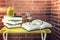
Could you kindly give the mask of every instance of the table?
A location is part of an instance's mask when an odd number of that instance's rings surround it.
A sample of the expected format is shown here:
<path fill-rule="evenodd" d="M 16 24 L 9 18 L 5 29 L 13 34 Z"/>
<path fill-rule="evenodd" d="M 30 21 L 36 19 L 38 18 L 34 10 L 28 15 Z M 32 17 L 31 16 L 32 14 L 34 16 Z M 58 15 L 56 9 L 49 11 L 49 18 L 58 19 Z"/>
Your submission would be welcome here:
<path fill-rule="evenodd" d="M 51 30 L 49 29 L 45 29 L 32 31 L 27 31 L 23 28 L 19 27 L 21 28 L 10 28 L 10 29 L 5 26 L 1 29 L 0 33 L 3 33 L 3 38 L 4 40 L 8 40 L 8 34 L 11 33 L 41 33 L 41 36 L 42 40 L 46 40 L 47 34 L 47 33 L 51 33 Z"/>

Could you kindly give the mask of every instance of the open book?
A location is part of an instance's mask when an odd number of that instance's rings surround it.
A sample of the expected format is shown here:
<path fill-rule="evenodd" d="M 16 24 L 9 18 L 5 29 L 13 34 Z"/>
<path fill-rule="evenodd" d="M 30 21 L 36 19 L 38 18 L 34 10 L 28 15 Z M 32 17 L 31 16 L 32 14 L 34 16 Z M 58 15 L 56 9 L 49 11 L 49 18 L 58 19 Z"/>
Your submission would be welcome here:
<path fill-rule="evenodd" d="M 34 20 L 31 22 L 27 22 L 22 24 L 22 27 L 27 30 L 29 31 L 34 30 L 47 28 L 51 28 L 53 26 L 51 24 L 40 20 Z"/>

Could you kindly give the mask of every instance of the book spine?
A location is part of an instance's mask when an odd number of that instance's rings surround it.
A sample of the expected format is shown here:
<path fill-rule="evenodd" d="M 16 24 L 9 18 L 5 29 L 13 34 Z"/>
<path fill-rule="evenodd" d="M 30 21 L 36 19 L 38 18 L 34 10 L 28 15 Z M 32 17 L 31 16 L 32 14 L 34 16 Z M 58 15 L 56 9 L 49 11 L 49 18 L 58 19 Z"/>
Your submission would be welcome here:
<path fill-rule="evenodd" d="M 10 21 L 2 20 L 2 22 L 7 23 L 13 24 L 17 24 L 22 23 L 22 21 L 14 22 Z"/>
<path fill-rule="evenodd" d="M 10 17 L 4 16 L 4 19 L 7 20 L 22 20 L 22 18 L 18 17 Z"/>

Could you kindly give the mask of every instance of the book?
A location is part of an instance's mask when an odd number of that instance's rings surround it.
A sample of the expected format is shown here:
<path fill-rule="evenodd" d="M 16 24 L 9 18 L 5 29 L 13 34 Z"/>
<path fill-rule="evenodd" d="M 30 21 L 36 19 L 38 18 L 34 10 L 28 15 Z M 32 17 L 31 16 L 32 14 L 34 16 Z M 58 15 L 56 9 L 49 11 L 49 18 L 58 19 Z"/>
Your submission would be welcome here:
<path fill-rule="evenodd" d="M 5 15 L 3 19 L 2 18 L 2 22 L 5 23 L 3 24 L 9 28 L 20 27 L 22 22 L 22 17 L 20 15 L 19 17 L 15 16 L 17 17 L 13 16 L 15 17 L 10 17 Z"/>
<path fill-rule="evenodd" d="M 5 26 L 9 28 L 21 27 L 21 24 L 17 24 L 15 25 L 7 23 L 4 23 Z"/>
<path fill-rule="evenodd" d="M 31 22 L 26 22 L 28 23 L 24 23 L 23 22 L 22 27 L 28 31 L 40 29 L 40 25 L 34 25 L 29 23 Z"/>
<path fill-rule="evenodd" d="M 2 19 L 2 22 L 7 23 L 13 24 L 17 24 L 22 23 L 22 20 L 8 20 Z"/>
<path fill-rule="evenodd" d="M 39 20 L 36 21 L 35 20 L 31 22 L 27 22 L 22 24 L 22 27 L 27 30 L 26 30 L 31 31 L 31 30 L 37 30 L 37 29 L 41 30 L 41 29 L 50 28 L 53 26 L 49 23 L 43 21 L 42 25 L 41 22 L 38 22 Z M 35 21 L 35 22 L 34 22 Z"/>
<path fill-rule="evenodd" d="M 8 20 L 22 20 L 22 17 L 9 17 L 5 15 L 3 19 Z"/>

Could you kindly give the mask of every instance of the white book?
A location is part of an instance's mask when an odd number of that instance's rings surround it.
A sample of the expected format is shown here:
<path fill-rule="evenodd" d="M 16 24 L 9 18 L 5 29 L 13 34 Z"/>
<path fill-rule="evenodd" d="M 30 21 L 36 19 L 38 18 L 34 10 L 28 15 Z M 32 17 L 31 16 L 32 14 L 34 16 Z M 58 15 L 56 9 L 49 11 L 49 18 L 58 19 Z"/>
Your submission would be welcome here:
<path fill-rule="evenodd" d="M 21 27 L 21 24 L 14 25 L 6 23 L 3 24 L 9 28 Z"/>
<path fill-rule="evenodd" d="M 7 20 L 22 20 L 22 17 L 12 17 L 4 16 L 4 19 Z"/>
<path fill-rule="evenodd" d="M 29 31 L 34 30 L 40 29 L 41 28 L 37 25 L 33 25 L 28 22 L 27 23 L 23 23 L 22 26 L 24 28 Z"/>
<path fill-rule="evenodd" d="M 47 28 L 51 28 L 53 26 L 49 23 L 45 22 L 42 23 L 44 24 L 39 25 L 41 24 L 34 24 L 36 23 L 32 24 L 31 22 L 29 23 L 30 22 L 24 23 L 23 22 L 22 27 L 29 31 L 34 30 L 40 29 L 39 30 Z"/>
<path fill-rule="evenodd" d="M 2 19 L 2 22 L 7 23 L 14 24 L 18 24 L 23 22 L 19 20 L 8 20 L 10 21 Z"/>

